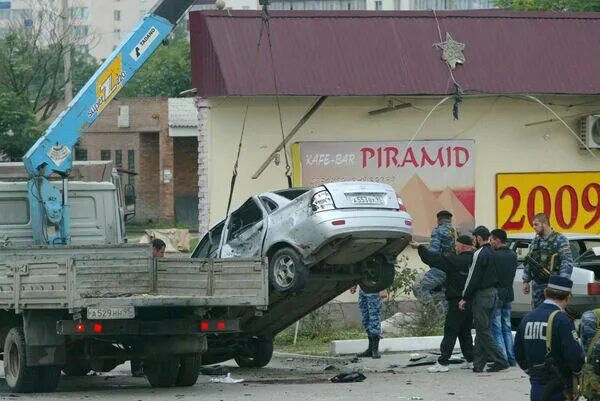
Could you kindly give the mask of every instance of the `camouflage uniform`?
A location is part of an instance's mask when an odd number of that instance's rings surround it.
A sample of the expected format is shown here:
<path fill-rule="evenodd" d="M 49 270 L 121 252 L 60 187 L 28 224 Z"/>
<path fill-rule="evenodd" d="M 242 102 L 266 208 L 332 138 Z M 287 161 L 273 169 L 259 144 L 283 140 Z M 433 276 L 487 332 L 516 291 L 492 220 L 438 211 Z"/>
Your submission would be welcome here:
<path fill-rule="evenodd" d="M 383 302 L 379 294 L 380 293 L 365 293 L 359 286 L 359 307 L 363 326 L 369 337 L 374 337 L 381 338 L 381 317 Z"/>
<path fill-rule="evenodd" d="M 416 298 L 424 305 L 442 305 L 444 313 L 448 310 L 445 294 L 444 286 L 446 275 L 443 271 L 432 266 L 430 269 L 417 279 L 413 288 L 413 292 Z M 431 236 L 430 246 L 428 247 L 429 251 L 444 254 L 451 253 L 455 253 L 455 241 L 457 237 L 457 232 L 450 220 L 445 220 L 433 229 Z"/>
<path fill-rule="evenodd" d="M 595 335 L 599 327 L 596 314 L 594 310 L 589 310 L 582 314 L 579 327 L 579 335 L 584 351 L 587 354 L 590 344 Z M 588 401 L 600 401 L 600 395 L 597 390 L 600 385 L 600 377 L 594 373 L 593 368 L 585 366 L 584 369 L 584 374 L 596 376 L 591 378 L 590 383 L 595 390 L 588 389 L 587 393 L 581 394 L 585 396 Z M 588 356 L 587 362 L 589 365 L 590 359 Z M 585 392 L 586 388 L 581 389 Z"/>
<path fill-rule="evenodd" d="M 550 259 L 551 255 L 558 254 L 558 260 L 553 267 L 548 267 L 546 261 L 536 260 L 549 270 L 551 275 L 561 275 L 559 276 L 570 278 L 573 270 L 573 260 L 568 239 L 563 235 L 553 231 L 546 239 L 537 234 L 533 240 L 529 254 L 531 257 L 537 252 L 541 252 L 542 258 Z M 524 282 L 532 282 L 532 303 L 534 309 L 544 302 L 544 291 L 547 286 L 547 281 L 537 281 L 530 273 L 527 264 L 524 269 L 522 278 Z"/>

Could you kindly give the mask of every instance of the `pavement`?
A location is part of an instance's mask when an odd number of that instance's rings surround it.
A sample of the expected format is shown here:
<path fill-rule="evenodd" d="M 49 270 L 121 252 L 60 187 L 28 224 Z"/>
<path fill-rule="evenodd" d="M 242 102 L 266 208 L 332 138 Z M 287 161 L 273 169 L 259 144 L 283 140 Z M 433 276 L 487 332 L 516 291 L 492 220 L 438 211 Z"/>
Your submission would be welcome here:
<path fill-rule="evenodd" d="M 523 401 L 529 400 L 527 377 L 519 368 L 511 368 L 503 372 L 476 374 L 468 370 L 459 369 L 457 365 L 451 365 L 451 372 L 431 374 L 426 371 L 427 366 L 404 368 L 409 361 L 411 353 L 384 354 L 380 360 L 365 358 L 357 360 L 352 357 L 316 357 L 276 353 L 270 364 L 263 369 L 240 369 L 232 360 L 221 365 L 230 370 L 231 378 L 245 380 L 240 383 L 214 383 L 211 379 L 224 379 L 224 376 L 201 375 L 196 386 L 183 388 L 152 389 L 144 378 L 129 377 L 129 363 L 121 365 L 111 372 L 79 378 L 63 376 L 57 392 L 50 394 L 11 394 L 5 384 L 3 371 L 0 367 L 0 400 L 85 400 L 154 401 L 174 400 L 259 401 L 283 400 L 287 401 L 336 400 L 416 400 L 433 401 L 448 400 L 489 401 L 500 400 Z M 367 377 L 365 381 L 357 383 L 333 383 L 328 380 L 337 374 L 360 371 Z"/>

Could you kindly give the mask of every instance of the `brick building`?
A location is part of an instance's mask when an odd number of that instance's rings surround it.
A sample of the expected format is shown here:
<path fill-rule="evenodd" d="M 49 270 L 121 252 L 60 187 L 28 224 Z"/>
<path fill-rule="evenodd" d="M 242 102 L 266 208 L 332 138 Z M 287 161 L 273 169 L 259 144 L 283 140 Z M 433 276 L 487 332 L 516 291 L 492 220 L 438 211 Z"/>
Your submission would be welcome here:
<path fill-rule="evenodd" d="M 136 175 L 125 174 L 124 182 L 134 184 L 137 197 L 137 205 L 136 222 L 185 223 L 195 228 L 198 220 L 197 203 L 198 184 L 197 165 L 197 120 L 195 106 L 192 99 L 140 98 L 116 99 L 107 107 L 101 116 L 82 138 L 75 152 L 75 160 L 113 160 L 118 168 L 136 173 Z"/>

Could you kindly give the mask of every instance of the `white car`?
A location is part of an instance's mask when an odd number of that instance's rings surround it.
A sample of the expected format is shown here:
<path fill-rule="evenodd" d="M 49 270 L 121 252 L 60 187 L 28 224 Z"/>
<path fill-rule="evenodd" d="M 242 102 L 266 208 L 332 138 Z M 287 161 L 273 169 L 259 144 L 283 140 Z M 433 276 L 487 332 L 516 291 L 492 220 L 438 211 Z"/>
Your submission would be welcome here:
<path fill-rule="evenodd" d="M 336 182 L 309 189 L 294 188 L 264 193 L 250 198 L 223 221 L 214 226 L 201 240 L 191 256 L 200 258 L 269 257 L 269 279 L 274 290 L 280 292 L 300 290 L 305 285 L 309 272 L 314 269 L 333 271 L 343 274 L 360 274 L 362 278 L 359 283 L 365 291 L 375 292 L 388 287 L 393 282 L 395 258 L 406 246 L 412 237 L 412 219 L 390 185 L 368 182 Z"/>
<path fill-rule="evenodd" d="M 568 307 L 577 313 L 581 313 L 587 310 L 600 307 L 600 235 L 578 234 L 570 234 L 565 234 L 569 241 L 574 261 L 574 266 L 571 278 L 574 284 L 573 289 L 573 297 Z M 523 268 L 522 263 L 528 253 L 534 234 L 513 234 L 508 236 L 508 244 L 511 249 L 515 250 L 520 264 L 513 283 L 515 299 L 512 305 L 512 316 L 514 320 L 518 320 L 531 310 L 531 294 L 525 295 L 522 291 L 523 284 L 522 280 Z"/>

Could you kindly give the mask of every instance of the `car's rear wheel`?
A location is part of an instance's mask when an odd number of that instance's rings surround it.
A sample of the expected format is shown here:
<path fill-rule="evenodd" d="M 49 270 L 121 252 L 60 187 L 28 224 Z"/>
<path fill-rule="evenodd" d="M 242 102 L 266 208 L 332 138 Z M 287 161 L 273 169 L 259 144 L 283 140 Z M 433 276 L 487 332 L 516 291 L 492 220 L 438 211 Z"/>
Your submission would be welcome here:
<path fill-rule="evenodd" d="M 236 363 L 243 368 L 261 368 L 267 365 L 272 358 L 274 345 L 272 339 L 264 338 L 252 338 L 244 348 L 244 352 L 238 354 L 234 356 Z"/>
<path fill-rule="evenodd" d="M 301 289 L 305 286 L 308 276 L 309 269 L 302 261 L 300 255 L 293 249 L 289 247 L 278 249 L 269 260 L 269 277 L 271 285 L 276 292 L 296 291 Z"/>
<path fill-rule="evenodd" d="M 359 284 L 363 291 L 367 293 L 377 293 L 391 286 L 394 280 L 395 274 L 395 269 L 393 263 L 388 262 L 382 255 L 372 255 L 360 262 L 361 278 Z"/>

